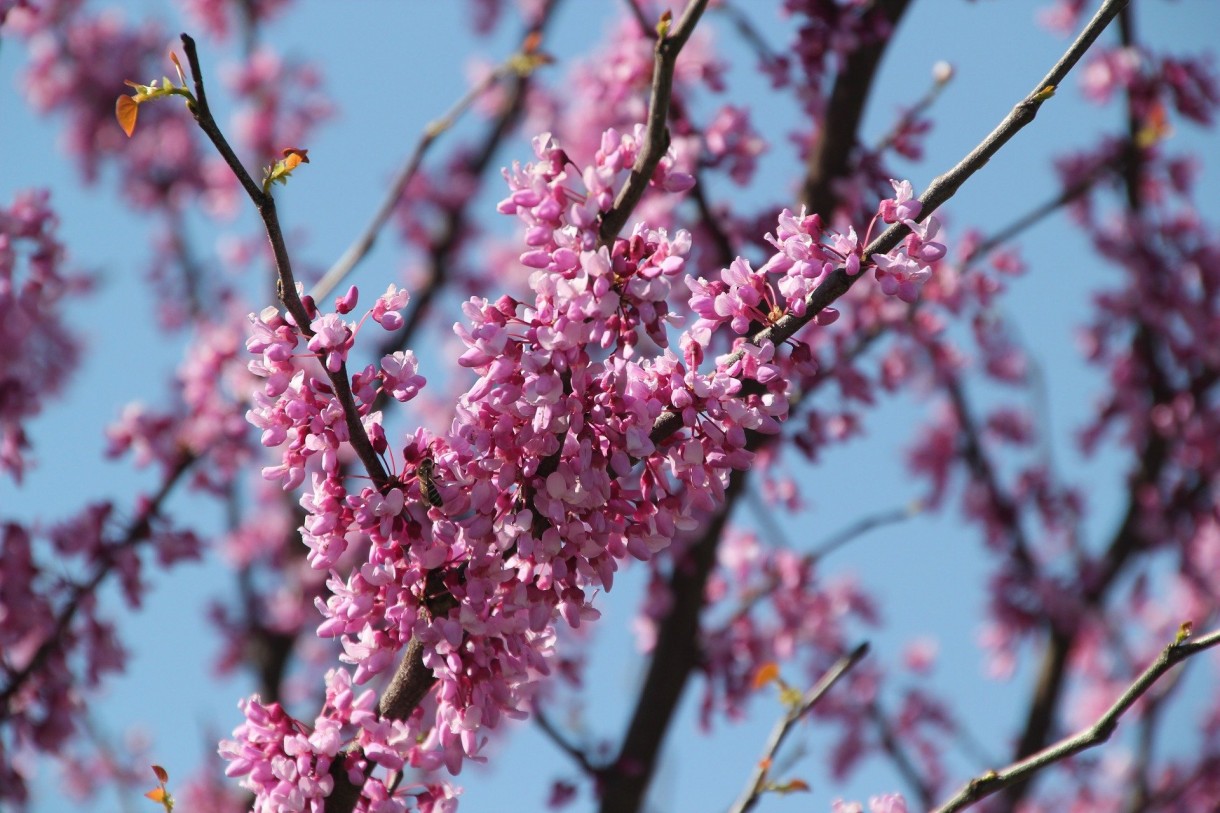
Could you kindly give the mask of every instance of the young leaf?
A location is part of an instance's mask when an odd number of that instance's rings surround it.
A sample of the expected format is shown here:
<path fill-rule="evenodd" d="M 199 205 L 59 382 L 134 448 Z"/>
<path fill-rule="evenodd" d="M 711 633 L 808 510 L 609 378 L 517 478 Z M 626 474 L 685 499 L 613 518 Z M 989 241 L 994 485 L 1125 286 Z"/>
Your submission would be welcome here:
<path fill-rule="evenodd" d="M 263 185 L 264 191 L 269 190 L 272 183 L 286 184 L 289 176 L 300 164 L 309 162 L 307 149 L 287 148 L 282 151 L 283 158 L 267 169 Z"/>
<path fill-rule="evenodd" d="M 116 118 L 121 128 L 128 137 L 132 136 L 136 124 L 138 113 L 138 105 L 134 98 L 130 96 L 123 95 L 118 97 L 116 104 Z"/>
<path fill-rule="evenodd" d="M 779 678 L 779 666 L 774 662 L 769 662 L 762 665 L 755 673 L 752 683 L 752 687 L 756 690 Z"/>

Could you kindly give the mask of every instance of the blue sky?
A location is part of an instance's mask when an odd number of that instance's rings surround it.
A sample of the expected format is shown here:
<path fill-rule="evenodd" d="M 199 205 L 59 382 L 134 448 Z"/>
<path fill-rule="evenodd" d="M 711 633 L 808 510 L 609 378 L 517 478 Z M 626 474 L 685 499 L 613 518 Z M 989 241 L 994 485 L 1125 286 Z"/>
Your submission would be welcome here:
<path fill-rule="evenodd" d="M 83 191 L 57 144 L 57 121 L 35 119 L 14 91 L 24 54 L 18 43 L 0 45 L 0 201 L 30 186 L 50 186 L 63 224 L 61 232 L 77 263 L 103 272 L 98 295 L 74 308 L 88 353 L 85 366 L 61 403 L 49 409 L 33 431 L 40 464 L 20 492 L 0 480 L 0 517 L 56 518 L 93 498 L 112 496 L 122 505 L 155 482 L 153 474 L 102 462 L 103 428 L 129 399 L 163 403 L 166 379 L 182 351 L 144 322 L 142 265 L 132 261 L 132 245 L 144 233 L 138 219 L 117 205 L 112 176 Z M 279 50 L 318 61 L 329 89 L 339 89 L 339 115 L 309 146 L 310 170 L 279 195 L 286 225 L 309 230 L 297 260 L 322 268 L 338 256 L 372 213 L 391 174 L 424 126 L 464 92 L 471 53 L 501 59 L 514 45 L 506 35 L 476 42 L 466 32 L 467 3 L 310 3 L 295 6 L 267 35 Z M 938 685 L 951 688 L 959 712 L 999 754 L 1028 688 L 1028 668 L 1007 684 L 986 680 L 976 646 L 986 561 L 950 516 L 918 518 L 871 534 L 828 559 L 824 573 L 851 572 L 883 598 L 883 613 L 894 624 L 873 637 L 875 657 L 892 664 L 911 635 L 935 635 L 942 649 Z M 1067 45 L 1033 25 L 1034 4 L 922 0 L 902 23 L 866 118 L 865 133 L 879 136 L 897 107 L 923 94 L 936 60 L 952 62 L 958 73 L 935 110 L 937 126 L 926 143 L 927 160 L 909 175 L 918 190 L 958 160 L 1034 85 Z M 199 613 L 206 601 L 231 591 L 225 568 L 213 559 L 158 577 L 141 614 L 117 610 L 134 660 L 97 702 L 99 725 L 116 738 L 129 724 L 140 724 L 155 739 L 151 752 L 177 776 L 186 775 L 214 745 L 204 731 L 226 735 L 239 720 L 235 702 L 247 689 L 240 680 L 217 686 L 209 680 L 213 640 Z M 1066 450 L 1073 427 L 1087 414 L 1096 383 L 1074 358 L 1074 327 L 1086 315 L 1087 293 L 1111 272 L 1091 261 L 1082 240 L 1062 218 L 1031 229 L 1021 242 L 1032 273 L 1016 285 L 1005 306 L 1046 377 L 1056 444 Z M 1051 195 L 1055 187 L 1048 157 L 1090 143 L 1093 133 L 1120 128 L 1120 112 L 1078 105 L 1076 77 L 1027 129 L 959 193 L 946 210 L 951 228 L 997 229 Z M 905 503 L 920 493 L 902 469 L 902 454 L 923 407 L 906 399 L 887 403 L 872 417 L 867 441 L 833 451 L 805 477 L 812 513 L 783 520 L 792 539 L 816 541 L 865 515 Z M 751 722 L 695 737 L 692 692 L 652 793 L 657 810 L 715 810 L 735 799 L 779 709 L 758 702 Z M 643 673 L 629 630 L 639 580 L 627 577 L 601 605 L 606 617 L 598 629 L 585 718 L 595 734 L 616 738 L 624 727 L 630 693 Z M 542 805 L 549 776 L 575 773 L 551 745 L 526 726 L 493 753 L 492 768 L 464 772 L 465 810 L 536 810 Z M 1220 30 L 1220 3 L 1182 0 L 1175 3 L 1139 3 L 1139 35 L 1159 47 L 1198 51 Z M 604 17 L 621 4 L 567 0 L 546 45 L 561 63 L 594 49 L 608 30 Z M 767 810 L 826 809 L 830 799 L 901 789 L 893 773 L 880 766 L 861 773 L 843 790 L 829 788 L 818 765 L 815 736 L 812 756 L 799 764 L 815 795 L 765 801 Z M 1108 528 L 1121 471 L 1101 460 L 1087 464 L 1069 455 L 1059 457 L 1064 473 L 1097 484 L 1089 496 L 1099 508 L 1090 530 L 1100 538 Z M 782 134 L 792 110 L 769 108 L 760 83 L 735 77 L 725 99 L 756 104 L 756 121 Z M 375 289 L 396 278 L 401 263 L 385 239 L 354 279 Z M 764 161 L 760 186 L 791 187 L 791 151 L 777 136 L 773 155 Z M 190 30 L 168 3 L 126 3 L 127 16 L 166 18 L 168 30 Z M 1210 188 L 1217 181 L 1216 147 L 1183 126 L 1171 149 L 1205 148 Z M 44 773 L 38 810 L 62 810 L 52 774 Z M 183 500 L 205 531 L 221 527 L 213 507 Z M 740 56 L 742 44 L 711 14 L 718 41 Z M 508 144 L 499 163 L 531 157 L 524 140 Z M 205 67 L 215 72 L 224 59 L 200 37 Z M 761 14 L 759 25 L 782 43 L 782 25 Z M 494 182 L 485 196 L 487 212 L 501 192 Z M 215 235 L 197 228 L 193 238 L 206 247 Z M 214 105 L 223 108 L 220 82 L 212 81 Z M 114 809 L 114 799 L 103 797 L 92 810 Z M 1203 690 L 1201 663 L 1189 680 Z"/>

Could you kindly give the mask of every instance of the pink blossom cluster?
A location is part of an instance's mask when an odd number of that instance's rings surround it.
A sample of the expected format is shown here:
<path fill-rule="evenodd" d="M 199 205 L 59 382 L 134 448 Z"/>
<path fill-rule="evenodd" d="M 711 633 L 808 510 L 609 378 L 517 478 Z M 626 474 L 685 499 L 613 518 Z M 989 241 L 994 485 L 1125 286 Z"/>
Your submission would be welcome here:
<path fill-rule="evenodd" d="M 1107 103 L 1115 93 L 1125 93 L 1132 101 L 1136 115 L 1147 118 L 1158 103 L 1170 108 L 1187 121 L 1206 126 L 1213 122 L 1220 104 L 1220 89 L 1214 63 L 1206 57 L 1189 57 L 1157 55 L 1144 48 L 1115 46 L 1101 49 L 1090 56 L 1081 77 L 1082 88 L 1086 98 L 1098 104 Z"/>
<path fill-rule="evenodd" d="M 1211 123 L 1220 104 L 1216 78 L 1202 61 L 1164 61 L 1141 50 L 1109 50 L 1095 57 L 1085 74 L 1086 94 L 1097 103 L 1123 93 L 1139 143 L 1109 138 L 1093 151 L 1067 156 L 1059 162 L 1065 188 L 1078 190 L 1070 208 L 1082 233 L 1115 270 L 1079 334 L 1080 352 L 1106 382 L 1090 418 L 1078 431 L 1080 451 L 1111 469 L 1116 449 L 1125 449 L 1122 521 L 1099 541 L 1084 521 L 1094 484 L 1069 481 L 1040 450 L 1048 439 L 1028 405 L 1007 399 L 976 409 L 964 376 L 973 368 L 1023 400 L 1031 400 L 1030 363 L 993 304 L 1003 286 L 998 277 L 971 268 L 945 269 L 924 290 L 922 310 L 933 319 L 911 323 L 918 348 L 903 360 L 946 393 L 911 455 L 911 464 L 939 501 L 960 484 L 961 511 L 982 533 L 994 558 L 988 582 L 988 617 L 980 633 L 991 675 L 1005 679 L 1015 672 L 1023 647 L 1053 631 L 1073 686 L 1063 703 L 1066 728 L 1081 728 L 1094 722 L 1174 634 L 1183 620 L 1215 617 L 1215 476 L 1220 469 L 1217 332 L 1220 242 L 1193 200 L 1197 162 L 1170 152 L 1173 143 L 1163 140 L 1175 115 L 1182 125 Z M 1153 768 L 1121 757 L 1072 780 L 1079 786 L 1028 803 L 1033 811 L 1129 804 L 1112 790 L 1147 782 L 1149 795 L 1191 808 L 1215 805 L 1216 783 L 1198 759 L 1165 757 Z M 1217 720 L 1213 704 L 1200 713 L 1196 734 L 1203 750 L 1215 747 Z M 948 315 L 969 321 L 973 344 L 968 353 L 943 330 Z M 1136 184 L 1115 208 L 1101 194 L 1112 177 Z"/>
<path fill-rule="evenodd" d="M 828 77 L 833 77 L 836 69 L 850 53 L 863 46 L 889 36 L 891 28 L 881 7 L 857 2 L 826 3 L 821 0 L 783 0 L 783 12 L 795 20 L 793 39 L 783 59 L 766 66 L 776 86 L 788 83 L 788 67 L 794 60 L 799 70 L 797 88 L 813 121 L 822 122 L 829 88 Z"/>
<path fill-rule="evenodd" d="M 424 645 L 423 661 L 439 683 L 429 720 L 418 720 L 423 739 L 395 744 L 365 725 L 361 734 L 364 750 L 392 750 L 411 764 L 459 770 L 464 759 L 479 758 L 487 735 L 504 715 L 521 716 L 539 678 L 549 673 L 556 619 L 575 627 L 595 616 L 590 590 L 609 589 L 623 558 L 650 559 L 684 529 L 693 529 L 695 512 L 713 510 L 722 501 L 729 470 L 749 465 L 746 431 L 775 432 L 787 411 L 786 386 L 774 364 L 775 346 L 745 344 L 704 373 L 698 342 L 685 336 L 686 359 L 644 348 L 668 346 L 667 332 L 676 322 L 667 300 L 683 272 L 690 236 L 637 224 L 629 235 L 603 246 L 598 230 L 639 150 L 643 131 L 605 133 L 592 164 L 578 168 L 550 135 L 534 140 L 537 161 L 505 172 L 511 194 L 498 207 L 522 220 L 533 301 L 471 299 L 456 330 L 467 349 L 459 362 L 479 376 L 459 401 L 451 432 L 440 438 L 420 430 L 392 450 L 371 403 L 380 392 L 396 392 L 406 401 L 422 386 L 409 355 L 388 357 L 351 378 L 361 420 L 375 451 L 391 465 L 388 483 L 356 489 L 347 484 L 341 465 L 350 438 L 343 410 L 322 370 L 339 373 L 355 343 L 358 326 L 342 318 L 355 307 L 355 290 L 336 301 L 336 312 L 320 314 L 309 300 L 309 346 L 301 348 L 299 327 L 272 307 L 252 318 L 251 370 L 265 381 L 249 414 L 268 446 L 281 447 L 281 463 L 264 471 L 290 489 L 305 484 L 303 536 L 312 566 L 331 573 L 319 634 L 340 637 L 355 685 L 392 670 L 412 637 Z M 688 189 L 692 179 L 675 168 L 672 152 L 652 174 L 652 186 L 670 192 Z M 367 561 L 343 577 L 336 564 L 356 539 L 368 541 Z M 683 429 L 658 443 L 651 437 L 654 423 L 667 410 L 680 414 Z M 792 233 L 780 231 L 799 255 L 802 237 L 790 215 Z M 890 207 L 914 218 L 913 204 L 900 196 Z M 382 301 L 405 306 L 405 295 L 392 289 Z M 797 308 L 810 288 L 795 286 L 791 300 Z M 386 326 L 391 313 L 379 305 L 371 314 Z M 436 603 L 440 590 L 454 598 L 457 608 Z"/>
<path fill-rule="evenodd" d="M 304 300 L 311 317 L 306 353 L 296 354 L 301 335 L 290 313 L 282 315 L 273 305 L 250 317 L 253 328 L 245 347 L 259 357 L 248 365 L 255 376 L 266 380 L 260 390 L 254 393 L 248 420 L 263 431 L 262 444 L 273 448 L 287 443 L 280 465 L 264 469 L 264 477 L 280 478 L 286 489 L 298 487 L 306 478 L 306 462 L 315 457 L 323 473 L 334 479 L 340 475 L 340 446 L 351 439 L 343 410 L 324 371 L 338 372 L 352 347 L 359 325 L 343 320 L 340 314 L 354 306 L 356 293 L 353 289 L 337 302 L 340 313 L 320 314 L 310 298 Z M 380 416 L 370 416 L 373 400 L 382 389 L 394 393 L 396 398 L 409 401 L 424 383 L 411 353 L 386 355 L 379 371 L 370 366 L 352 379 L 352 390 L 360 400 L 361 415 L 367 419 L 370 428 L 379 425 Z M 369 312 L 387 330 L 397 329 L 402 323 L 397 311 L 406 305 L 407 293 L 392 285 Z"/>
<path fill-rule="evenodd" d="M 885 794 L 871 797 L 868 804 L 868 813 L 907 813 L 908 808 L 904 798 L 901 794 Z M 831 806 L 831 813 L 864 813 L 864 807 L 858 802 L 848 802 L 841 800 L 835 800 Z"/>
<path fill-rule="evenodd" d="M 881 203 L 876 217 L 886 224 L 903 223 L 912 232 L 892 251 L 863 259 L 864 244 L 850 226 L 845 234 L 824 228 L 818 215 L 795 215 L 787 209 L 780 213 L 777 230 L 766 238 L 777 250 L 757 271 L 742 257 L 720 273 L 720 280 L 686 279 L 692 294 L 689 306 L 699 317 L 688 335 L 700 349 L 708 345 L 713 334 L 725 323 L 737 335 L 747 335 L 774 324 L 785 315 L 805 316 L 807 298 L 830 272 L 842 267 L 850 277 L 869 267 L 874 267 L 882 292 L 913 303 L 923 283 L 931 277 L 931 265 L 944 257 L 945 245 L 932 240 L 940 226 L 934 216 L 917 223 L 921 205 L 908 182 L 892 181 L 896 197 Z M 814 317 L 819 326 L 833 323 L 838 317 L 838 311 L 828 307 Z M 701 361 L 701 352 L 694 357 Z"/>
<path fill-rule="evenodd" d="M 239 27 L 245 32 L 247 28 L 264 24 L 270 21 L 288 5 L 291 0 L 248 0 L 239 9 L 224 0 L 180 0 L 180 4 L 191 20 L 196 23 L 217 39 L 224 40 L 232 33 L 235 27 Z"/>
<path fill-rule="evenodd" d="M 229 761 L 227 776 L 242 777 L 242 787 L 255 794 L 255 813 L 321 812 L 334 786 L 334 772 L 346 771 L 357 785 L 363 784 L 361 801 L 356 809 L 362 813 L 395 813 L 412 810 L 422 813 L 449 813 L 456 809 L 457 790 L 443 782 L 389 788 L 376 775 L 365 781 L 371 762 L 396 772 L 403 770 L 420 734 L 417 725 L 419 714 L 407 722 L 384 719 L 377 714 L 375 693 L 370 689 L 357 694 L 346 671 L 332 669 L 326 676 L 326 704 L 311 727 L 292 717 L 278 703 L 262 704 L 256 696 L 241 703 L 246 720 L 234 733 L 235 739 L 221 742 L 220 754 Z M 346 750 L 348 732 L 355 731 L 360 751 Z"/>
<path fill-rule="evenodd" d="M 767 142 L 754 127 L 748 109 L 731 105 L 723 105 L 704 131 L 704 141 L 709 157 L 708 165 L 712 167 L 724 165 L 731 180 L 742 187 L 748 185 L 755 174 L 758 159 L 768 148 Z"/>
<path fill-rule="evenodd" d="M 0 207 L 0 345 L 5 349 L 0 355 L 0 470 L 20 482 L 28 460 L 29 441 L 24 425 L 41 411 L 45 403 L 59 391 L 77 364 L 78 344 L 68 331 L 60 312 L 69 297 L 82 293 L 90 285 L 87 277 L 69 274 L 64 267 L 64 250 L 56 234 L 58 224 L 46 191 L 19 192 L 9 207 Z"/>

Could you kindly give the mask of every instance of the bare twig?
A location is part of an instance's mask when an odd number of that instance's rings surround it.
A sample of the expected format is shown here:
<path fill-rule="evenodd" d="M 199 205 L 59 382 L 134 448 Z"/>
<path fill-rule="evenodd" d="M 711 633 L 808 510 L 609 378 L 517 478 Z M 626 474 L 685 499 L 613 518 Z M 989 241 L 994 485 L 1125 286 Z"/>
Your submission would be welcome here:
<path fill-rule="evenodd" d="M 586 775 L 593 777 L 599 776 L 602 769 L 593 763 L 585 749 L 576 746 L 563 735 L 541 708 L 536 706 L 531 711 L 531 716 L 540 730 L 562 751 L 576 763 Z"/>
<path fill-rule="evenodd" d="M 898 508 L 882 511 L 863 517 L 834 534 L 816 546 L 806 557 L 812 561 L 818 561 L 857 538 L 875 529 L 907 520 L 924 510 L 924 505 L 917 500 Z"/>
<path fill-rule="evenodd" d="M 922 776 L 896 734 L 889 718 L 876 699 L 867 708 L 869 718 L 877 730 L 882 750 L 886 753 L 912 792 L 918 799 L 921 809 L 928 809 L 933 803 L 932 790 L 927 780 Z"/>
<path fill-rule="evenodd" d="M 746 42 L 753 48 L 759 59 L 765 65 L 777 65 L 783 57 L 772 48 L 754 25 L 749 14 L 745 12 L 726 0 L 716 6 L 714 10 L 728 17 Z"/>
<path fill-rule="evenodd" d="M 637 0 L 625 0 L 625 4 L 640 27 L 642 33 L 655 37 L 656 33 L 655 27 L 650 24 L 643 10 L 640 6 Z"/>
<path fill-rule="evenodd" d="M 977 802 L 1003 789 L 1024 781 L 1037 772 L 1056 762 L 1061 761 L 1075 754 L 1106 742 L 1116 730 L 1120 718 L 1175 665 L 1197 653 L 1220 644 L 1220 631 L 1216 631 L 1193 640 L 1176 641 L 1168 645 L 1153 664 L 1146 668 L 1101 717 L 1092 726 L 1000 771 L 989 771 L 968 782 L 947 802 L 936 809 L 935 813 L 951 813 L 968 808 Z"/>
<path fill-rule="evenodd" d="M 742 795 L 731 809 L 731 813 L 746 813 L 755 806 L 768 785 L 768 770 L 781 746 L 799 720 L 806 715 L 837 682 L 867 654 L 869 646 L 866 641 L 834 663 L 805 694 L 799 703 L 790 707 L 772 730 L 764 750 Z"/>

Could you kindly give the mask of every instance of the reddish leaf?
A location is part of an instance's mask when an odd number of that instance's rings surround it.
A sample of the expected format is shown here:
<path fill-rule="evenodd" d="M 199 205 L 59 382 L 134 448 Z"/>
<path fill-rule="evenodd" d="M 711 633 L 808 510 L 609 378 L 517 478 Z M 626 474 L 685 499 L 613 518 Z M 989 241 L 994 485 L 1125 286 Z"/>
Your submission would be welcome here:
<path fill-rule="evenodd" d="M 755 674 L 752 683 L 753 688 L 756 690 L 779 678 L 779 666 L 774 662 L 769 662 L 762 665 Z"/>
<path fill-rule="evenodd" d="M 116 118 L 121 128 L 128 137 L 132 136 L 136 124 L 138 113 L 138 105 L 134 98 L 129 96 L 119 96 L 116 102 Z"/>

